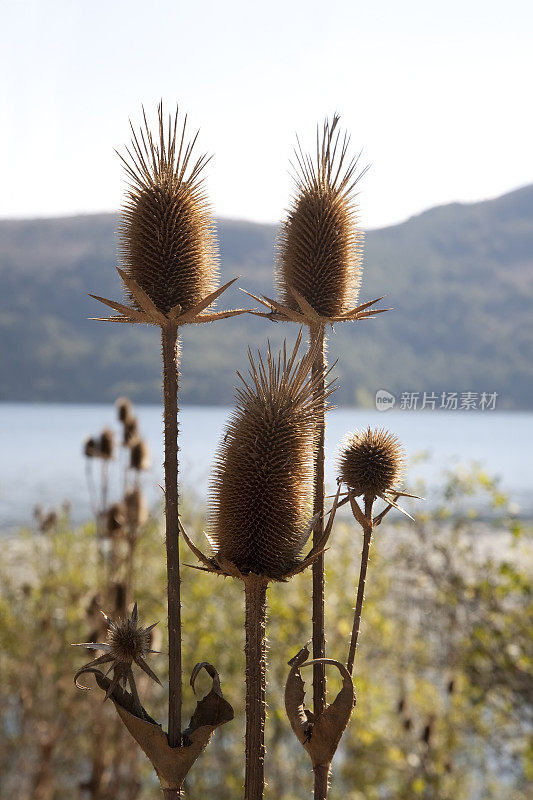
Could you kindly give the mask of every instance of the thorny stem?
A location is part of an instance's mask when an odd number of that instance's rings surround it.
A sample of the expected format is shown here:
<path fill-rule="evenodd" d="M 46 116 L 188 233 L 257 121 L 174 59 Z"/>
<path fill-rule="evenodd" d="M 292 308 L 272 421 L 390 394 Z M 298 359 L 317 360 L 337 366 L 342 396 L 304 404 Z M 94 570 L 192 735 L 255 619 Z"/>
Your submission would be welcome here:
<path fill-rule="evenodd" d="M 178 521 L 178 423 L 177 419 L 178 409 L 177 397 L 178 389 L 178 331 L 176 325 L 169 323 L 162 331 L 165 458 L 164 462 L 165 476 L 165 504 L 167 572 L 169 654 L 169 701 L 168 740 L 171 747 L 181 747 L 182 670 L 181 657 L 181 613 L 180 590 L 179 534 Z"/>
<path fill-rule="evenodd" d="M 325 658 L 324 573 L 324 555 L 322 554 L 314 561 L 312 569 L 313 582 L 312 601 L 313 608 L 312 625 L 313 659 Z M 319 515 L 313 534 L 313 545 L 322 538 L 324 527 L 324 504 L 325 500 L 324 477 L 324 462 L 325 424 L 324 402 L 322 402 L 317 421 L 318 433 L 318 442 L 315 466 L 314 498 L 313 515 Z M 310 329 L 310 348 L 317 347 L 312 369 L 313 380 L 318 374 L 322 376 L 315 389 L 315 395 L 324 396 L 325 336 L 324 325 L 312 325 Z M 326 707 L 326 676 L 324 664 L 315 664 L 313 668 L 313 705 L 315 718 L 319 717 Z M 315 798 L 326 797 L 326 794 L 320 795 L 315 794 Z"/>
<path fill-rule="evenodd" d="M 175 789 L 163 788 L 163 794 L 164 800 L 179 800 L 183 797 L 181 789 Z"/>
<path fill-rule="evenodd" d="M 262 800 L 264 789 L 264 757 L 265 753 L 264 734 L 266 711 L 266 640 L 265 636 L 266 616 L 266 595 L 267 581 L 262 577 L 251 574 L 245 579 L 245 632 L 246 678 L 246 723 L 245 746 L 246 759 L 245 778 L 245 800 Z"/>
<path fill-rule="evenodd" d="M 373 497 L 365 496 L 365 506 L 364 513 L 365 517 L 368 522 L 363 529 L 364 536 L 360 570 L 356 603 L 352 633 L 347 663 L 347 669 L 352 677 L 353 674 L 354 661 L 360 627 L 361 617 L 364 598 L 365 585 L 369 556 L 369 551 L 373 527 L 372 514 L 372 510 L 374 499 Z"/>
<path fill-rule="evenodd" d="M 314 800 L 320 800 L 327 797 L 329 773 L 330 773 L 330 763 L 326 764 L 319 764 L 314 767 Z"/>

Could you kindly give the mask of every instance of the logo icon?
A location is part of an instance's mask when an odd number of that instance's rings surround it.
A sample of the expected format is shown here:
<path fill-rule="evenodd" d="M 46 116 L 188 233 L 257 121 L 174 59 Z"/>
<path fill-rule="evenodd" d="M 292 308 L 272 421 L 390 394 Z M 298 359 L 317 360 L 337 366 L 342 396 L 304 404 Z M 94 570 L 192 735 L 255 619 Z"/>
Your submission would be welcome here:
<path fill-rule="evenodd" d="M 386 411 L 391 409 L 394 407 L 396 400 L 395 396 L 386 390 L 381 389 L 376 392 L 375 399 L 375 406 L 378 411 Z"/>

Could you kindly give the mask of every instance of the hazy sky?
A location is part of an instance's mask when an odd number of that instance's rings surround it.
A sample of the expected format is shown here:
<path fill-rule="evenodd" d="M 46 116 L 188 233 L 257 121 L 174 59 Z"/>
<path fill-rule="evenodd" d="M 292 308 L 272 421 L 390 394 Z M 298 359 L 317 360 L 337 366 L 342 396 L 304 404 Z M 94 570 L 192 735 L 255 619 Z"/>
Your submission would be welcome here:
<path fill-rule="evenodd" d="M 362 224 L 371 227 L 394 223 L 431 206 L 455 200 L 470 201 L 500 194 L 533 181 L 533 114 L 531 98 L 533 70 L 533 0 L 322 0 L 174 2 L 163 0 L 0 0 L 0 134 L 1 170 L 0 217 L 55 215 L 117 209 L 124 186 L 119 161 L 113 150 L 128 140 L 128 117 L 138 123 L 141 103 L 153 111 L 159 99 L 188 111 L 192 125 L 201 128 L 200 148 L 216 153 L 208 172 L 208 189 L 218 215 L 270 221 L 279 220 L 290 196 L 291 182 L 287 172 L 296 132 L 311 146 L 317 121 L 337 110 L 351 134 L 354 152 L 363 149 L 362 164 L 372 164 L 361 185 Z"/>

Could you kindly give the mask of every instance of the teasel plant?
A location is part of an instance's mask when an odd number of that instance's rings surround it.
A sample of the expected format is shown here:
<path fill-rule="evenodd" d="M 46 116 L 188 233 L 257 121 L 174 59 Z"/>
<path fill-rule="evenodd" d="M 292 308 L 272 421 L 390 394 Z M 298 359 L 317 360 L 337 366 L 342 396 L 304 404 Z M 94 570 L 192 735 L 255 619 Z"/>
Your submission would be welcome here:
<path fill-rule="evenodd" d="M 221 697 L 218 673 L 206 662 L 201 662 L 213 677 L 213 689 L 204 700 L 212 711 L 205 706 L 202 732 L 194 728 L 194 746 L 190 747 L 192 730 L 182 734 L 181 593 L 178 514 L 178 413 L 179 331 L 182 325 L 207 323 L 244 313 L 246 309 L 213 311 L 209 308 L 234 280 L 218 288 L 218 259 L 214 223 L 204 187 L 203 172 L 209 159 L 204 155 L 194 156 L 198 133 L 187 141 L 187 118 L 178 126 L 178 110 L 167 118 L 160 103 L 156 130 L 152 133 L 143 108 L 143 125 L 138 132 L 131 126 L 133 140 L 121 157 L 129 183 L 127 198 L 121 213 L 120 234 L 121 267 L 117 268 L 125 289 L 126 303 L 90 295 L 118 313 L 102 319 L 122 323 L 155 325 L 161 329 L 163 376 L 165 470 L 165 530 L 168 596 L 169 688 L 168 733 L 155 733 L 146 713 L 139 717 L 133 704 L 133 715 L 122 719 L 154 764 L 167 798 L 180 797 L 185 774 L 205 746 L 214 728 L 234 716 L 231 708 Z M 123 697 L 116 688 L 110 696 L 121 715 Z"/>
<path fill-rule="evenodd" d="M 323 375 L 326 362 L 326 329 L 334 324 L 369 319 L 388 309 L 372 308 L 381 298 L 358 305 L 358 294 L 361 281 L 363 235 L 358 226 L 355 187 L 366 170 L 358 170 L 359 156 L 349 157 L 350 137 L 339 130 L 339 115 L 334 115 L 331 121 L 326 119 L 321 130 L 317 128 L 315 157 L 304 152 L 299 141 L 292 166 L 295 188 L 293 199 L 280 233 L 276 269 L 277 299 L 249 294 L 268 310 L 255 312 L 274 321 L 292 321 L 309 327 L 309 349 L 314 352 L 313 376 Z M 312 651 L 315 662 L 313 673 L 313 713 L 316 720 L 325 712 L 327 702 L 325 663 L 321 661 L 326 655 L 325 622 L 325 589 L 324 556 L 320 555 L 313 564 L 313 622 Z M 317 543 L 323 536 L 325 494 L 324 477 L 325 416 L 322 408 L 316 416 L 318 443 L 315 461 L 314 494 L 314 513 L 316 520 L 313 536 Z M 314 800 L 324 800 L 327 794 L 327 783 L 316 773 Z M 318 379 L 315 391 L 319 400 L 323 388 Z"/>
<path fill-rule="evenodd" d="M 347 660 L 347 671 L 353 676 L 355 656 L 359 637 L 371 541 L 373 532 L 392 509 L 396 509 L 412 520 L 413 518 L 397 502 L 402 497 L 416 499 L 423 499 L 415 495 L 404 492 L 398 486 L 404 474 L 405 468 L 405 456 L 403 448 L 398 439 L 386 429 L 368 427 L 346 436 L 340 446 L 339 463 L 339 486 L 344 485 L 347 490 L 338 504 L 349 503 L 354 518 L 363 530 L 363 543 L 352 631 Z M 385 507 L 374 517 L 373 513 L 374 503 L 379 499 L 385 503 Z M 357 498 L 362 498 L 363 509 L 359 503 Z"/>
<path fill-rule="evenodd" d="M 250 370 L 236 391 L 236 404 L 217 454 L 214 472 L 211 483 L 207 538 L 213 555 L 205 555 L 182 528 L 184 538 L 201 563 L 198 569 L 242 580 L 245 593 L 245 643 L 246 671 L 245 800 L 261 800 L 264 790 L 264 733 L 266 710 L 266 593 L 269 582 L 283 582 L 307 568 L 322 554 L 331 533 L 337 502 L 334 503 L 320 540 L 315 541 L 306 556 L 301 555 L 316 520 L 312 516 L 314 472 L 314 458 L 318 441 L 316 421 L 333 389 L 323 372 L 311 373 L 315 352 L 311 350 L 298 361 L 301 332 L 289 357 L 285 348 L 276 356 L 268 349 L 265 359 L 259 354 L 255 361 L 249 351 Z"/>

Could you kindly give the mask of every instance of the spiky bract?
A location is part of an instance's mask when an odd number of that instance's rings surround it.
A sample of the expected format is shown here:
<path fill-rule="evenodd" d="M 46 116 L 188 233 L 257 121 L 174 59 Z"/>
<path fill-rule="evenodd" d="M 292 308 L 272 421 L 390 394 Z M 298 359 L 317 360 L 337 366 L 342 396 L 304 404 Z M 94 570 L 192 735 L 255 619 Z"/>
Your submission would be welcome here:
<path fill-rule="evenodd" d="M 306 538 L 306 529 L 311 515 L 313 490 L 313 460 L 316 444 L 316 415 L 329 389 L 322 395 L 317 389 L 322 376 L 310 377 L 313 352 L 309 352 L 301 361 L 296 361 L 300 336 L 292 354 L 288 359 L 284 348 L 276 359 L 268 348 L 266 364 L 260 354 L 256 364 L 249 353 L 251 367 L 248 378 L 236 392 L 237 404 L 218 452 L 211 487 L 210 533 L 217 556 L 231 562 L 243 574 L 252 573 L 279 580 L 295 563 Z"/>
<path fill-rule="evenodd" d="M 357 209 L 353 200 L 353 188 L 360 176 L 356 174 L 357 158 L 346 163 L 349 139 L 345 134 L 341 142 L 337 128 L 339 117 L 334 115 L 333 122 L 325 121 L 321 139 L 317 128 L 317 142 L 316 163 L 298 147 L 296 154 L 296 191 L 286 220 L 281 228 L 276 278 L 283 303 L 295 311 L 299 307 L 290 289 L 296 289 L 321 317 L 333 317 L 347 312 L 356 304 L 362 269 L 362 248 L 363 234 L 357 227 Z"/>
<path fill-rule="evenodd" d="M 215 288 L 218 275 L 216 242 L 213 219 L 202 185 L 201 173 L 207 161 L 206 155 L 200 156 L 194 163 L 191 159 L 197 135 L 189 143 L 185 142 L 187 117 L 178 133 L 178 112 L 165 123 L 161 103 L 158 109 L 158 131 L 154 138 L 144 114 L 144 126 L 137 134 L 132 126 L 133 136 L 127 159 L 123 159 L 130 182 L 128 197 L 121 214 L 120 235 L 122 265 L 138 284 L 150 297 L 159 311 L 165 314 L 178 305 L 186 312 Z M 129 301 L 138 309 L 137 300 L 126 290 Z"/>
<path fill-rule="evenodd" d="M 341 445 L 339 464 L 341 480 L 353 491 L 355 496 L 364 495 L 370 497 L 382 496 L 386 492 L 392 489 L 402 476 L 404 465 L 404 456 L 403 449 L 396 437 L 384 429 L 373 429 L 369 427 L 364 430 L 357 430 L 348 436 Z"/>

